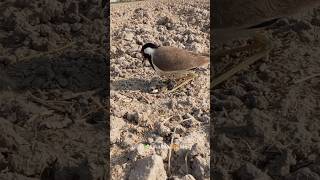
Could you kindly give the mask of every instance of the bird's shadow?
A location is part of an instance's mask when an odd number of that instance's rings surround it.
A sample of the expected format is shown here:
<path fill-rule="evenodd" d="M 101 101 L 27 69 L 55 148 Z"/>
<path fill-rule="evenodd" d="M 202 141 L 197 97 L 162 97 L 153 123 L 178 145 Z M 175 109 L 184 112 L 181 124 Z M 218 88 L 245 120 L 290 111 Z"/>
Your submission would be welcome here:
<path fill-rule="evenodd" d="M 149 93 L 152 89 L 154 87 L 164 85 L 162 81 L 158 78 L 156 77 L 150 80 L 146 80 L 137 78 L 131 78 L 119 80 L 111 81 L 110 88 L 111 90 L 118 91 L 124 90 L 131 91 L 138 91 L 146 93 Z"/>

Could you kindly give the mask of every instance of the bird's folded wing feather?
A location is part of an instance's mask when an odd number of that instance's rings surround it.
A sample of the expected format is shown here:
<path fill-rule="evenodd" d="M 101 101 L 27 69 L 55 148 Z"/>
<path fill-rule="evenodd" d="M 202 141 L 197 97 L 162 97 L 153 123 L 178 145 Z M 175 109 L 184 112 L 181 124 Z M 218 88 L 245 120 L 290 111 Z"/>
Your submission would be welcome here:
<path fill-rule="evenodd" d="M 171 47 L 163 46 L 158 48 L 154 55 L 154 59 L 153 61 L 154 65 L 158 67 L 160 70 L 165 71 L 179 71 L 188 70 L 201 66 L 205 65 L 209 63 L 209 57 L 199 55 L 195 53 L 177 48 L 173 47 Z"/>

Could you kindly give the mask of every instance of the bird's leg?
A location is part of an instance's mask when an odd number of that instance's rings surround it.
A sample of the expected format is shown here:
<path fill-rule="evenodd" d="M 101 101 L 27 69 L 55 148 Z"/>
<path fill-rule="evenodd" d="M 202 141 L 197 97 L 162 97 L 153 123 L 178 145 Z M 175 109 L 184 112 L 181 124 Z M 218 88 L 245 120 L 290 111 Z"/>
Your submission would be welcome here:
<path fill-rule="evenodd" d="M 270 40 L 264 35 L 259 33 L 260 34 L 256 34 L 254 38 L 255 42 L 250 48 L 253 48 L 260 49 L 260 51 L 247 58 L 242 62 L 226 72 L 215 78 L 213 80 L 211 83 L 211 88 L 212 88 L 228 79 L 235 74 L 242 70 L 246 68 L 257 61 L 258 60 L 264 58 L 268 59 L 270 50 L 271 50 L 272 46 L 271 47 L 272 44 Z"/>
<path fill-rule="evenodd" d="M 166 93 L 171 93 L 187 84 L 188 83 L 198 76 L 196 73 L 190 72 L 186 77 L 190 76 L 190 77 L 186 79 L 178 85 L 173 88 L 174 89 L 169 90 L 166 92 L 164 93 L 168 94 Z"/>
<path fill-rule="evenodd" d="M 167 89 L 169 90 L 173 89 L 176 84 L 176 81 L 170 79 L 170 80 L 167 81 Z"/>
<path fill-rule="evenodd" d="M 172 82 L 172 80 L 170 79 L 164 79 L 163 81 L 162 79 L 162 84 L 168 84 Z"/>

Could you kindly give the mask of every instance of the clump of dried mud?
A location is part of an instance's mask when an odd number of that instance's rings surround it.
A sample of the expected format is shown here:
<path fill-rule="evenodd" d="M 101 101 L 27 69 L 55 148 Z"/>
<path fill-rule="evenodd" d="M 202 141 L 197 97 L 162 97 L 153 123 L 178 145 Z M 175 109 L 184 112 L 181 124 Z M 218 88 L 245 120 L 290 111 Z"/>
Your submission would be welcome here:
<path fill-rule="evenodd" d="M 212 176 L 218 179 L 320 179 L 320 136 L 319 131 L 320 123 L 319 118 L 320 96 L 320 81 L 319 77 L 320 65 L 319 57 L 320 53 L 320 43 L 319 38 L 320 28 L 319 24 L 320 14 L 320 9 L 318 8 L 300 16 L 283 19 L 267 29 L 274 46 L 268 59 L 259 61 L 246 70 L 239 73 L 223 84 L 215 88 L 213 95 L 213 117 L 212 124 L 215 130 L 212 134 L 212 160 L 211 164 Z M 226 57 L 220 62 L 216 62 L 214 66 L 217 73 L 223 72 L 231 63 L 241 61 L 248 54 L 242 53 Z M 228 46 L 236 46 L 245 42 L 238 41 Z"/>
<path fill-rule="evenodd" d="M 135 179 L 139 178 L 164 179 L 171 177 L 178 179 L 209 179 L 209 98 L 209 68 L 199 69 L 199 77 L 182 89 L 173 94 L 151 93 L 154 86 L 161 81 L 149 64 L 144 65 L 140 50 L 143 44 L 149 42 L 155 43 L 162 46 L 167 45 L 175 46 L 199 53 L 209 53 L 209 1 L 181 1 L 173 3 L 163 0 L 160 1 L 144 1 L 115 4 L 111 5 L 111 113 L 111 176 L 115 179 Z"/>
<path fill-rule="evenodd" d="M 105 79 L 107 70 L 102 47 L 105 42 L 104 31 L 103 11 L 98 1 L 75 1 L 71 0 L 63 1 L 16 1 L 0 2 L 0 33 L 0 70 L 1 74 L 0 99 L 0 179 L 72 179 L 76 177 L 87 179 L 104 179 L 107 161 L 105 121 L 104 101 L 106 81 Z"/>

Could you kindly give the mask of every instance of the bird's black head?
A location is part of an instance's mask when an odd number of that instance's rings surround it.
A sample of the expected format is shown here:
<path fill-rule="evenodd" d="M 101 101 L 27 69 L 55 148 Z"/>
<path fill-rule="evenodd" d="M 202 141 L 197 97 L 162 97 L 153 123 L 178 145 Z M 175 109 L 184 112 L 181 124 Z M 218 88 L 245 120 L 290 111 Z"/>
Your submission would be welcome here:
<path fill-rule="evenodd" d="M 144 58 L 150 60 L 151 60 L 151 55 L 145 52 L 145 49 L 149 48 L 154 49 L 158 49 L 156 48 L 160 47 L 152 43 L 147 43 L 143 45 L 141 49 L 141 52 Z"/>

